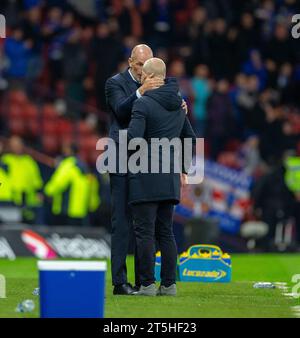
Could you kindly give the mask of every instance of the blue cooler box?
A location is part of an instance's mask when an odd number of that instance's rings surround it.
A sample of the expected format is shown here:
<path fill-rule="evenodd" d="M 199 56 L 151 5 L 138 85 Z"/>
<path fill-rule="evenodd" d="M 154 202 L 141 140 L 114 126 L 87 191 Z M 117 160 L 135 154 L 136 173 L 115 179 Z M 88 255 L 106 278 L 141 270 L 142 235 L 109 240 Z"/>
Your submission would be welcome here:
<path fill-rule="evenodd" d="M 38 261 L 40 288 L 40 314 L 41 318 L 104 318 L 105 281 L 106 262 L 88 261 Z"/>

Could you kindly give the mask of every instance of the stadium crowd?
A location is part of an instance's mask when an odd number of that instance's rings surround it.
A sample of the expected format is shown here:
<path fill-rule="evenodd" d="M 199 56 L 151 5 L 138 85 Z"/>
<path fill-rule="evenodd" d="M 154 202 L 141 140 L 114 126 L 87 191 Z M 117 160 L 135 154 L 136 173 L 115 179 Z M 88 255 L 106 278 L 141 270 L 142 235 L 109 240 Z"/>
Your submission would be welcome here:
<path fill-rule="evenodd" d="M 179 81 L 181 92 L 189 107 L 189 117 L 199 137 L 205 137 L 206 156 L 220 163 L 254 176 L 256 180 L 253 191 L 253 215 L 269 224 L 274 229 L 279 219 L 295 218 L 298 229 L 297 236 L 300 243 L 300 173 L 298 156 L 300 152 L 300 42 L 291 36 L 292 16 L 300 11 L 300 1 L 296 0 L 185 0 L 118 0 L 104 1 L 51 0 L 47 1 L 37 0 L 12 1 L 4 0 L 1 4 L 1 13 L 5 15 L 7 22 L 7 38 L 0 41 L 1 136 L 20 135 L 28 145 L 52 156 L 60 155 L 65 143 L 76 143 L 80 159 L 95 168 L 95 140 L 106 133 L 109 121 L 106 111 L 104 86 L 108 77 L 126 68 L 130 50 L 141 41 L 151 46 L 155 55 L 165 60 L 168 67 L 168 76 L 175 76 Z M 275 236 L 272 229 L 269 236 Z"/>

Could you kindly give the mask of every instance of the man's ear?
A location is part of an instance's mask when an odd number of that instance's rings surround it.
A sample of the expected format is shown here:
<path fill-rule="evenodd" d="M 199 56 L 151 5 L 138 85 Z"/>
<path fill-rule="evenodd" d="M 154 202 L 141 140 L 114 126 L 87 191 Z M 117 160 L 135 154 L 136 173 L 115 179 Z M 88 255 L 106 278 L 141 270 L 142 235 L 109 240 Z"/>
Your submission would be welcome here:
<path fill-rule="evenodd" d="M 141 83 L 143 84 L 145 80 L 147 75 L 146 74 L 142 69 L 141 79 Z"/>
<path fill-rule="evenodd" d="M 130 56 L 128 59 L 128 63 L 131 68 L 132 61 L 132 58 Z"/>

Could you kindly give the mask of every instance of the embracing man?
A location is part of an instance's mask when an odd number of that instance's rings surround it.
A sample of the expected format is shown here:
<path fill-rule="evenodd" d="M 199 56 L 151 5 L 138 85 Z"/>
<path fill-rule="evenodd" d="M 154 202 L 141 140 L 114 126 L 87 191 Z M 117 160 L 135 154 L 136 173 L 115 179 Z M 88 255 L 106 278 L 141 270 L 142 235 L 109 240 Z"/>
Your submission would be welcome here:
<path fill-rule="evenodd" d="M 131 56 L 128 61 L 130 66 L 127 70 L 108 79 L 106 83 L 105 90 L 108 108 L 111 116 L 111 123 L 109 137 L 115 141 L 118 148 L 119 136 L 119 131 L 127 128 L 130 121 L 133 106 L 134 102 L 148 90 L 155 88 L 163 84 L 163 80 L 150 77 L 141 85 L 141 79 L 142 67 L 147 60 L 153 57 L 152 49 L 146 45 L 142 44 L 136 46 L 132 51 Z M 116 173 L 110 173 L 111 205 L 111 219 L 112 225 L 111 248 L 111 261 L 112 283 L 114 287 L 113 294 L 118 295 L 130 295 L 134 293 L 135 289 L 128 282 L 127 278 L 126 257 L 128 253 L 130 234 L 130 229 L 132 229 L 132 220 L 130 211 L 128 205 L 128 178 L 127 174 L 118 173 L 118 169 Z M 135 277 L 136 289 L 139 289 L 140 285 L 137 257 L 135 255 Z"/>
<path fill-rule="evenodd" d="M 176 282 L 177 250 L 173 230 L 173 215 L 174 205 L 179 203 L 181 186 L 186 179 L 186 173 L 192 161 L 193 149 L 196 143 L 196 137 L 182 106 L 182 101 L 176 79 L 170 78 L 166 80 L 166 66 L 162 59 L 151 58 L 143 64 L 141 83 L 145 83 L 150 75 L 154 79 L 161 80 L 163 84 L 152 90 L 148 91 L 134 103 L 131 120 L 128 129 L 128 140 L 135 143 L 139 148 L 139 152 L 145 156 L 140 162 L 144 170 L 132 170 L 129 161 L 129 202 L 131 206 L 137 245 L 137 250 L 141 287 L 136 294 L 148 296 L 165 295 L 176 296 Z M 156 291 L 154 272 L 155 262 L 156 242 L 157 240 L 161 254 L 161 287 Z M 184 148 L 183 144 L 186 139 L 190 140 L 190 148 Z M 160 145 L 163 140 L 167 145 L 165 153 Z"/>

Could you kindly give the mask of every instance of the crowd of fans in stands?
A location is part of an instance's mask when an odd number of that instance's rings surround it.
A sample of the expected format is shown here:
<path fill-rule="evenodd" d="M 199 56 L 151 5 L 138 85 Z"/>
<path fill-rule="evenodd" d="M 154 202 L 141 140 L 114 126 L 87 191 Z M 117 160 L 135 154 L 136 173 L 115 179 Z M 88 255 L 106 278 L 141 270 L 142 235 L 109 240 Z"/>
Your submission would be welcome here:
<path fill-rule="evenodd" d="M 85 16 L 68 1 L 47 1 L 29 0 L 18 6 L 18 2 L 5 1 L 4 11 L 8 21 L 8 38 L 2 41 L 1 52 L 1 90 L 10 86 L 23 85 L 29 94 L 42 93 L 47 97 L 68 98 L 67 115 L 76 118 L 86 118 L 90 106 L 98 108 L 96 116 L 104 125 L 106 108 L 104 88 L 106 78 L 125 67 L 131 48 L 141 41 L 150 45 L 156 54 L 167 61 L 170 76 L 177 76 L 182 94 L 189 106 L 191 120 L 199 136 L 205 136 L 208 142 L 210 154 L 216 160 L 230 139 L 244 141 L 250 136 L 256 135 L 260 140 L 260 154 L 267 162 L 276 160 L 283 149 L 292 147 L 296 149 L 299 124 L 294 122 L 299 104 L 298 88 L 300 79 L 299 59 L 300 55 L 300 43 L 290 35 L 291 16 L 299 10 L 299 1 L 292 0 L 240 1 L 231 0 L 199 1 L 132 0 L 122 1 L 95 1 L 96 17 Z M 105 130 L 103 125 L 98 127 Z"/>
<path fill-rule="evenodd" d="M 153 50 L 155 55 L 164 59 L 167 64 L 169 76 L 175 76 L 179 81 L 181 92 L 189 107 L 189 117 L 199 137 L 205 137 L 206 155 L 228 166 L 244 170 L 247 174 L 258 176 L 268 173 L 275 165 L 280 165 L 285 151 L 293 150 L 295 154 L 300 152 L 300 95 L 300 41 L 291 36 L 292 16 L 300 11 L 300 0 L 184 0 L 122 0 L 100 1 L 53 0 L 45 1 L 37 0 L 13 1 L 1 1 L 1 9 L 7 20 L 7 38 L 0 41 L 0 86 L 1 96 L 11 88 L 23 88 L 31 98 L 42 97 L 57 103 L 66 103 L 62 113 L 72 120 L 94 120 L 98 133 L 103 134 L 108 129 L 104 88 L 106 79 L 116 72 L 126 69 L 128 57 L 133 46 L 141 42 L 148 44 Z"/>

